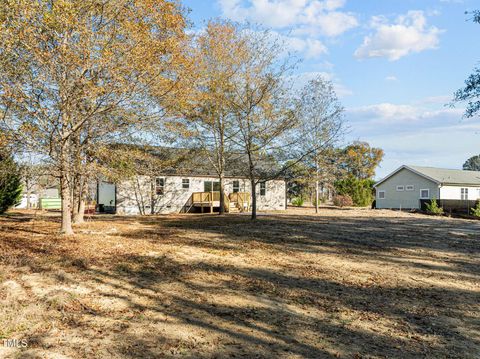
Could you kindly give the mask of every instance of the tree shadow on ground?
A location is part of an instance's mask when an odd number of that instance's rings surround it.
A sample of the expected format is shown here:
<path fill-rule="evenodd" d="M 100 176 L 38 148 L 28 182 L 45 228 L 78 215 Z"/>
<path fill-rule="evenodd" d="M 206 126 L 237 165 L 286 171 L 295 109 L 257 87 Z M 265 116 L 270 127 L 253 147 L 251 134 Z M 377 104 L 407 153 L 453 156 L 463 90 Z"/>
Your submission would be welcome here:
<path fill-rule="evenodd" d="M 336 356 L 345 357 L 455 357 L 473 358 L 480 355 L 480 342 L 474 331 L 480 328 L 479 316 L 474 310 L 480 300 L 479 291 L 445 286 L 440 279 L 458 275 L 459 280 L 478 282 L 480 244 L 477 237 L 442 233 L 452 232 L 453 225 L 427 219 L 306 217 L 302 219 L 297 216 L 263 217 L 253 224 L 243 216 L 200 216 L 158 217 L 120 219 L 113 222 L 138 221 L 142 226 L 111 235 L 118 241 L 148 242 L 155 253 L 148 255 L 142 252 L 111 253 L 100 260 L 65 246 L 73 240 L 44 243 L 20 236 L 5 243 L 20 256 L 27 256 L 34 271 L 53 277 L 60 268 L 71 275 L 62 281 L 75 285 L 79 282 L 94 291 L 96 297 L 111 298 L 126 303 L 127 307 L 119 311 L 91 307 L 75 316 L 76 320 L 64 323 L 66 330 L 76 330 L 83 325 L 85 338 L 93 340 L 97 334 L 88 324 L 96 318 L 104 318 L 110 337 L 112 357 L 138 358 L 175 357 L 213 358 L 230 357 L 267 358 L 292 357 L 319 358 Z M 327 262 L 302 262 L 305 255 L 320 259 L 339 258 L 356 263 L 375 263 L 386 270 L 392 266 L 413 276 L 416 270 L 426 271 L 427 275 L 418 276 L 419 285 L 375 281 L 374 274 L 361 272 L 358 276 L 371 275 L 374 281 L 352 279 L 332 274 Z M 204 256 L 173 255 L 159 252 L 166 246 L 180 251 L 193 248 Z M 243 254 L 254 255 L 261 252 L 268 256 L 254 265 L 250 262 L 234 259 Z M 439 279 L 437 283 L 428 281 L 432 277 Z M 209 255 L 217 255 L 215 262 Z"/>

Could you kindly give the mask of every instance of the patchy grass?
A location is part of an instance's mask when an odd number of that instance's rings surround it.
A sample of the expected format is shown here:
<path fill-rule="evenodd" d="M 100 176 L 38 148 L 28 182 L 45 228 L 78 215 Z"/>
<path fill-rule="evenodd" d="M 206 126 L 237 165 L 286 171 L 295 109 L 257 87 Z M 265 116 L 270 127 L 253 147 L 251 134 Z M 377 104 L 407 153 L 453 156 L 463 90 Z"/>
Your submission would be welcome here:
<path fill-rule="evenodd" d="M 263 215 L 254 223 L 242 215 L 223 216 L 196 215 L 141 217 L 94 217 L 92 221 L 76 228 L 77 236 L 66 238 L 56 235 L 59 220 L 57 216 L 16 212 L 0 218 L 0 338 L 28 339 L 28 348 L 0 348 L 0 358 L 144 358 L 165 357 L 208 358 L 235 357 L 258 358 L 315 358 L 330 357 L 353 358 L 444 358 L 449 357 L 476 358 L 480 357 L 480 223 L 467 220 L 440 218 L 386 211 L 323 209 L 318 216 L 307 210 L 298 209 L 282 214 Z"/>

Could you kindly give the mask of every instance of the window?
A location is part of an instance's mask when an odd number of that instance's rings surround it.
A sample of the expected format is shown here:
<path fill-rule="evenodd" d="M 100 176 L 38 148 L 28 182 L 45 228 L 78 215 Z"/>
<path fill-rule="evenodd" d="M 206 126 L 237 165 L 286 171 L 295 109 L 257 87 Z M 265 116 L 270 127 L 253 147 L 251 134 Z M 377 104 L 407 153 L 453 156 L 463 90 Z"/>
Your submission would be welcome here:
<path fill-rule="evenodd" d="M 261 196 L 265 196 L 266 194 L 266 182 L 260 182 L 260 194 Z"/>
<path fill-rule="evenodd" d="M 378 198 L 381 199 L 385 199 L 385 191 L 378 191 Z"/>
<path fill-rule="evenodd" d="M 238 193 L 240 189 L 240 182 L 238 180 L 234 180 L 233 183 L 233 193 Z"/>
<path fill-rule="evenodd" d="M 220 191 L 220 182 L 206 181 L 204 181 L 204 192 L 216 192 Z"/>
<path fill-rule="evenodd" d="M 404 191 L 404 189 L 405 189 L 403 185 L 400 185 L 396 187 L 396 191 Z"/>
<path fill-rule="evenodd" d="M 429 199 L 430 195 L 429 194 L 429 189 L 421 189 L 420 192 L 420 198 L 423 199 Z"/>
<path fill-rule="evenodd" d="M 158 195 L 162 195 L 164 194 L 165 180 L 164 178 L 156 178 L 155 187 L 155 193 Z"/>
<path fill-rule="evenodd" d="M 182 179 L 182 189 L 189 189 L 190 187 L 190 183 L 189 179 Z"/>
<path fill-rule="evenodd" d="M 414 185 L 407 185 L 405 188 L 406 191 L 414 191 L 414 187 L 415 189 Z"/>
<path fill-rule="evenodd" d="M 461 199 L 464 200 L 468 200 L 468 188 L 461 188 Z"/>

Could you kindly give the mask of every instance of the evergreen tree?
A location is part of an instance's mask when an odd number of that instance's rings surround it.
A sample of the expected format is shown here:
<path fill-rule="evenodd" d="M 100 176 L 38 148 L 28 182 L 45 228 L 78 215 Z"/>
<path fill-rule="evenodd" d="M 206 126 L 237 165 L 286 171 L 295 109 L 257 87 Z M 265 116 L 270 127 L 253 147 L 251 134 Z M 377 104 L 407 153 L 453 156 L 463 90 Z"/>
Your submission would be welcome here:
<path fill-rule="evenodd" d="M 3 149 L 0 153 L 0 214 L 3 213 L 11 207 L 19 202 L 22 191 L 20 171 L 17 165 L 10 154 Z"/>
<path fill-rule="evenodd" d="M 478 171 L 480 171 L 480 155 L 476 155 L 468 159 L 463 165 L 463 170 Z"/>

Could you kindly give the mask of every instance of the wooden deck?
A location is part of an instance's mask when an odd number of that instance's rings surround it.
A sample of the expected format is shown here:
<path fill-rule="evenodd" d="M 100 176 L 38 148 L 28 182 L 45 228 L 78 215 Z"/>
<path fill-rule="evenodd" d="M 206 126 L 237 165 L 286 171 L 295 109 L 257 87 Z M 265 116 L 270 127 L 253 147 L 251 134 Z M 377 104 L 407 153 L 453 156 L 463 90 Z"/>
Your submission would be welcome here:
<path fill-rule="evenodd" d="M 203 214 L 206 210 L 213 214 L 214 208 L 220 208 L 220 192 L 194 192 L 187 203 L 184 212 L 186 213 L 190 212 L 193 208 L 200 209 Z M 250 193 L 244 192 L 234 192 L 236 193 L 224 194 L 224 206 L 225 212 L 244 212 L 250 210 Z"/>

